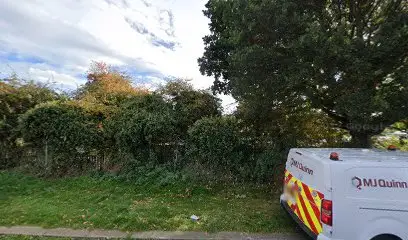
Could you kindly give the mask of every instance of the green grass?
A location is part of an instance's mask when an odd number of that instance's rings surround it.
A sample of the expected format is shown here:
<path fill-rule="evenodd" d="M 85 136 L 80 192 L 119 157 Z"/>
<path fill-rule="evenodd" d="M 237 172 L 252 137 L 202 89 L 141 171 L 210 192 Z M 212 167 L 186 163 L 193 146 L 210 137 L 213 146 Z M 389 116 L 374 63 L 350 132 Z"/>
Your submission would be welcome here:
<path fill-rule="evenodd" d="M 30 236 L 16 235 L 0 235 L 0 240 L 71 240 L 71 238 L 66 238 L 48 237 Z"/>
<path fill-rule="evenodd" d="M 234 187 L 228 186 L 211 188 L 207 187 L 185 187 L 181 186 L 161 187 L 138 186 L 110 179 L 100 179 L 88 177 L 70 178 L 54 180 L 47 180 L 35 178 L 12 172 L 0 172 L 0 225 L 37 225 L 45 227 L 59 227 L 116 229 L 128 231 L 141 231 L 156 230 L 207 231 L 211 232 L 226 231 L 255 232 L 295 232 L 295 226 L 281 209 L 278 200 L 278 193 L 274 193 L 266 186 L 251 187 L 247 186 Z M 193 222 L 188 218 L 193 214 L 200 216 L 201 220 L 197 222 Z"/>

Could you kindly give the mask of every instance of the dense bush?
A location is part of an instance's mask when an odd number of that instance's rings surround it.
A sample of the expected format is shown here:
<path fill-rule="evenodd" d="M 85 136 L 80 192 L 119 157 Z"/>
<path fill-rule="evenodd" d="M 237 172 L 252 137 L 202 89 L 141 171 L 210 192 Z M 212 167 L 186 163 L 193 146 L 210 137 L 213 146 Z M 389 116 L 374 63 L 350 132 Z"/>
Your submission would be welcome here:
<path fill-rule="evenodd" d="M 118 161 L 121 166 L 121 172 L 129 176 L 133 174 L 138 175 L 137 169 L 148 164 L 165 165 L 172 163 L 180 144 L 179 140 L 180 136 L 177 130 L 177 123 L 173 109 L 171 104 L 167 103 L 160 95 L 152 94 L 134 97 L 125 102 L 120 111 L 114 116 L 106 120 L 105 129 L 106 135 L 110 137 L 116 146 L 116 153 L 115 158 L 128 154 L 130 157 L 124 158 Z"/>
<path fill-rule="evenodd" d="M 17 166 L 22 155 L 21 142 L 21 134 L 18 127 L 18 120 L 21 115 L 38 104 L 59 98 L 58 94 L 44 85 L 22 81 L 13 76 L 11 78 L 0 80 L 0 169 L 9 168 Z"/>
<path fill-rule="evenodd" d="M 177 171 L 183 168 L 184 153 L 186 146 L 187 131 L 189 126 L 193 124 L 194 119 L 199 119 L 203 116 L 219 115 L 218 103 L 210 104 L 210 110 L 200 111 L 201 108 L 205 108 L 206 103 L 201 101 L 206 98 L 203 94 L 205 93 L 196 92 L 196 94 L 183 94 L 194 92 L 194 89 L 184 89 L 178 86 L 175 89 L 172 83 L 171 86 L 172 91 L 166 88 L 162 89 L 162 94 L 157 93 L 137 96 L 130 98 L 123 103 L 116 115 L 106 121 L 105 128 L 106 133 L 116 143 L 118 156 L 128 153 L 132 156 L 124 161 L 119 161 L 121 166 L 121 172 L 126 174 L 127 176 L 138 175 L 137 169 L 148 164 L 156 164 L 157 166 L 164 167 L 173 171 Z"/>
<path fill-rule="evenodd" d="M 273 112 L 264 110 L 262 106 L 247 105 L 243 102 L 233 116 L 222 116 L 221 111 L 220 100 L 209 92 L 204 90 L 195 90 L 186 80 L 173 80 L 153 93 L 133 86 L 126 75 L 113 70 L 102 64 L 95 64 L 93 69 L 88 75 L 88 82 L 77 90 L 71 97 L 62 98 L 47 88 L 31 85 L 17 87 L 9 83 L 0 84 L 1 95 L 0 107 L 3 117 L 0 121 L 0 133 L 3 138 L 1 148 L 9 157 L 12 151 L 20 153 L 13 164 L 0 162 L 0 167 L 6 168 L 20 165 L 34 174 L 46 176 L 56 176 L 75 175 L 91 173 L 96 175 L 111 176 L 141 184 L 153 181 L 161 185 L 183 181 L 227 182 L 272 182 L 279 178 L 287 151 L 290 147 L 303 146 L 333 146 L 340 143 L 343 133 L 331 127 L 331 122 L 320 112 L 312 109 L 307 105 L 294 111 L 276 107 Z M 12 146 L 9 150 L 3 146 Z"/>
<path fill-rule="evenodd" d="M 43 167 L 42 174 L 62 174 L 82 170 L 89 164 L 82 156 L 86 156 L 99 149 L 103 140 L 103 138 L 99 130 L 97 121 L 88 116 L 79 108 L 64 103 L 56 102 L 37 105 L 37 107 L 27 112 L 21 119 L 21 129 L 22 135 L 28 146 L 41 150 L 41 157 L 35 160 L 40 162 L 30 163 L 35 166 Z"/>
<path fill-rule="evenodd" d="M 239 121 L 234 117 L 214 117 L 212 118 L 204 118 L 196 122 L 188 131 L 188 151 L 189 157 L 200 161 L 205 164 L 210 165 L 216 168 L 227 168 L 231 166 L 239 167 L 241 161 L 243 156 L 240 156 L 240 151 L 244 145 L 240 130 Z"/>
<path fill-rule="evenodd" d="M 219 178 L 227 176 L 230 180 L 237 181 L 252 180 L 258 182 L 270 181 L 273 176 L 278 165 L 283 163 L 282 153 L 271 148 L 269 149 L 259 145 L 259 139 L 249 131 L 247 131 L 241 121 L 234 117 L 228 116 L 220 117 L 204 118 L 196 122 L 188 131 L 187 156 L 187 161 L 197 170 L 201 167 L 202 173 L 206 171 Z"/>

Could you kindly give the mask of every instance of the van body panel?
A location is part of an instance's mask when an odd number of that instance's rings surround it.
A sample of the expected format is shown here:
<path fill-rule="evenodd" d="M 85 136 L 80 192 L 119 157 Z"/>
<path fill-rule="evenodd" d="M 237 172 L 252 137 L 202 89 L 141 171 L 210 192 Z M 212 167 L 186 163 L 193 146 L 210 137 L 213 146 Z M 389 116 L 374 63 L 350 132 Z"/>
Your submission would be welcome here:
<path fill-rule="evenodd" d="M 287 210 L 293 212 L 296 218 L 315 234 L 314 239 L 335 240 L 345 239 L 370 240 L 376 236 L 384 234 L 390 234 L 408 240 L 408 153 L 384 151 L 368 149 L 306 149 L 299 148 L 290 150 L 286 164 L 284 187 L 284 193 L 280 198 L 291 207 Z M 321 202 L 322 198 L 331 200 L 333 204 L 332 215 L 333 223 L 331 227 L 320 222 Z M 331 151 L 339 154 L 339 161 L 329 159 Z M 294 191 L 290 194 L 286 194 L 291 188 L 304 191 Z M 314 224 L 314 228 L 310 224 Z"/>
<path fill-rule="evenodd" d="M 400 228 L 403 226 L 408 226 L 408 182 L 408 167 L 399 167 L 393 163 L 385 165 L 375 161 L 373 164 L 344 164 L 332 169 L 333 193 L 334 206 L 333 213 L 333 226 L 332 237 L 337 238 L 341 237 L 344 239 L 372 239 L 366 237 L 384 234 L 392 234 L 402 237 L 401 231 L 407 227 Z M 349 224 L 351 217 L 354 224 Z M 408 239 L 406 235 L 404 239 Z"/>
<path fill-rule="evenodd" d="M 403 240 L 408 239 L 408 236 L 406 232 L 407 225 L 402 223 L 402 222 L 395 218 L 381 217 L 383 218 L 376 219 L 372 221 L 367 222 L 362 229 L 355 234 L 357 240 L 370 240 L 377 236 L 387 234 L 397 236 Z"/>
<path fill-rule="evenodd" d="M 331 181 L 325 181 L 326 175 L 324 172 L 327 167 L 324 163 L 315 159 L 312 155 L 308 154 L 300 149 L 292 149 L 289 153 L 286 165 L 284 184 L 284 193 L 286 202 L 296 217 L 312 232 L 317 235 L 323 231 L 323 227 L 320 220 L 321 202 L 325 195 L 326 183 Z"/>

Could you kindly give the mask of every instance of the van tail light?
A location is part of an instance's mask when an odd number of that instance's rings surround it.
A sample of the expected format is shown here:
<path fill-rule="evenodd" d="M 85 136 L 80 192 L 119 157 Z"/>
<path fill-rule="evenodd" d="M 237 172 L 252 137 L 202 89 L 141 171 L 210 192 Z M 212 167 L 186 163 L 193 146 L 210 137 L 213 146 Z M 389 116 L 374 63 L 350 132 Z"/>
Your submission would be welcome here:
<path fill-rule="evenodd" d="M 321 205 L 321 219 L 322 223 L 326 224 L 327 225 L 332 226 L 333 220 L 333 205 L 331 200 L 329 200 L 323 199 Z"/>
<path fill-rule="evenodd" d="M 336 152 L 332 152 L 329 157 L 330 159 L 335 161 L 339 161 L 339 154 Z"/>

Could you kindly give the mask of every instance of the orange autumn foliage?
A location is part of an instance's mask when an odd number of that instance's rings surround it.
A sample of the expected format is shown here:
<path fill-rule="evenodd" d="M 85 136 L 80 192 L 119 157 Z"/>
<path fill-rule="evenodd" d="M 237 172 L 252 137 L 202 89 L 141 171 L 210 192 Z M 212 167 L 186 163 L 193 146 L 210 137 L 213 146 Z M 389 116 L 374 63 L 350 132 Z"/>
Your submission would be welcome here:
<path fill-rule="evenodd" d="M 103 62 L 93 62 L 90 67 L 87 77 L 88 81 L 84 86 L 77 91 L 76 100 L 72 104 L 79 106 L 87 111 L 98 115 L 102 115 L 106 117 L 112 114 L 121 103 L 127 99 L 136 96 L 150 94 L 149 90 L 145 88 L 135 87 L 132 84 L 129 77 L 124 74 L 114 70 L 112 67 Z"/>

